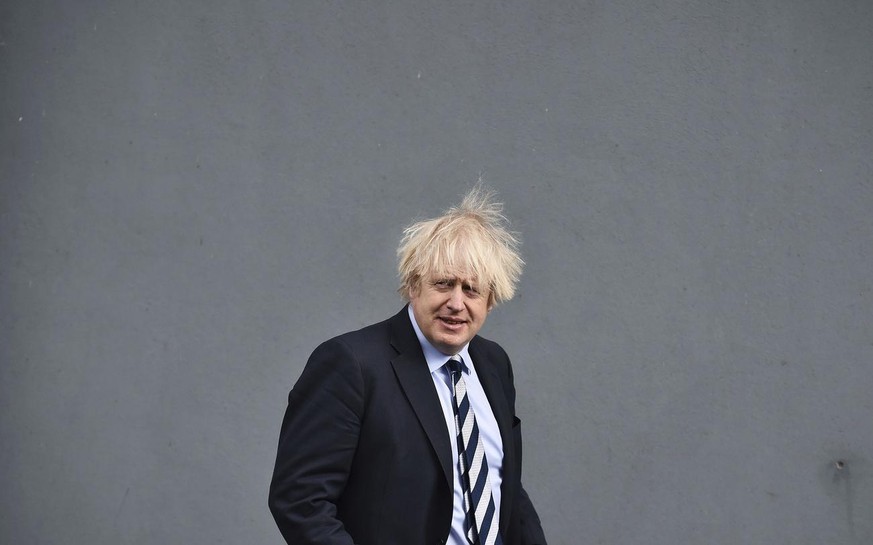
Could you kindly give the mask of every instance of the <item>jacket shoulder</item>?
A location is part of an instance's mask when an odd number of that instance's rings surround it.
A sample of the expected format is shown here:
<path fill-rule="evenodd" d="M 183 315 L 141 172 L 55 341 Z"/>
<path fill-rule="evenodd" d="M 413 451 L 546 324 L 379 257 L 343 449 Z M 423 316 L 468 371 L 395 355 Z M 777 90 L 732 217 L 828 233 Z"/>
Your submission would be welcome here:
<path fill-rule="evenodd" d="M 409 342 L 408 337 L 415 339 L 414 331 L 409 321 L 404 307 L 402 311 L 390 318 L 364 327 L 359 329 L 338 335 L 320 344 L 315 350 L 313 354 L 317 354 L 325 350 L 338 349 L 356 359 L 359 363 L 364 364 L 369 360 L 376 359 L 380 361 L 392 358 Z"/>

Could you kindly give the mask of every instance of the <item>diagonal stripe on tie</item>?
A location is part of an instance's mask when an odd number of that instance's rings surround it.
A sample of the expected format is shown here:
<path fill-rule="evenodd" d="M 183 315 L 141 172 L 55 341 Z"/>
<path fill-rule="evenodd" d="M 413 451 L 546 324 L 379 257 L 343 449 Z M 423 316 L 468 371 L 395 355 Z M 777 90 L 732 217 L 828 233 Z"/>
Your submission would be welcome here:
<path fill-rule="evenodd" d="M 463 363 L 458 355 L 447 361 L 453 385 L 453 406 L 457 435 L 461 483 L 464 494 L 464 508 L 466 516 L 466 534 L 470 545 L 490 545 L 499 544 L 497 517 L 488 477 L 488 465 L 474 412 L 467 396 L 466 385 L 462 371 Z"/>

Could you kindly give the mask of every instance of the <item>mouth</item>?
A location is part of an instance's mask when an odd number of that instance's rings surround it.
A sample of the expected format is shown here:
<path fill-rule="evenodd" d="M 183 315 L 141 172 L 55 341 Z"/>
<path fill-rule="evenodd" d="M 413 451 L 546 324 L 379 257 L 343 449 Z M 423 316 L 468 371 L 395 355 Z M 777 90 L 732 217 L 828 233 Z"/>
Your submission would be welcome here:
<path fill-rule="evenodd" d="M 451 330 L 458 330 L 462 328 L 468 321 L 460 319 L 449 317 L 438 317 L 438 320 L 447 328 Z"/>

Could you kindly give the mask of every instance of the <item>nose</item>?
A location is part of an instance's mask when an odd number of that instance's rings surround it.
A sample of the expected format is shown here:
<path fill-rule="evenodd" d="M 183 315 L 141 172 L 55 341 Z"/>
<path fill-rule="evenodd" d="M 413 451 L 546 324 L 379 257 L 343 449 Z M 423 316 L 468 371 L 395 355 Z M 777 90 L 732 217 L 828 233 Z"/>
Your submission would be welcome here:
<path fill-rule="evenodd" d="M 449 299 L 447 303 L 448 308 L 452 310 L 462 310 L 464 306 L 464 295 L 463 291 L 462 286 L 456 284 L 452 290 L 449 295 Z"/>

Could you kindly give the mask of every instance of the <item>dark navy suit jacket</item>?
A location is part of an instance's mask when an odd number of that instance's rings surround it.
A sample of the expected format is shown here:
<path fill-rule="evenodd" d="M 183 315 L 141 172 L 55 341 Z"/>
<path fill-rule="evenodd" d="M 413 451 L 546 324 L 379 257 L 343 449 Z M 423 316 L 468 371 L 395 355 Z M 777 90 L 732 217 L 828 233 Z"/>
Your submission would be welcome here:
<path fill-rule="evenodd" d="M 390 319 L 329 340 L 315 350 L 290 394 L 281 430 L 277 456 L 269 497 L 270 509 L 288 545 L 442 545 L 449 534 L 452 515 L 453 484 L 452 457 L 448 428 L 420 345 L 405 309 Z M 519 421 L 515 414 L 515 391 L 510 360 L 500 345 L 477 336 L 470 342 L 469 351 L 500 430 L 504 450 L 500 524 L 504 545 L 546 545 L 538 516 L 521 483 L 522 450 Z"/>

